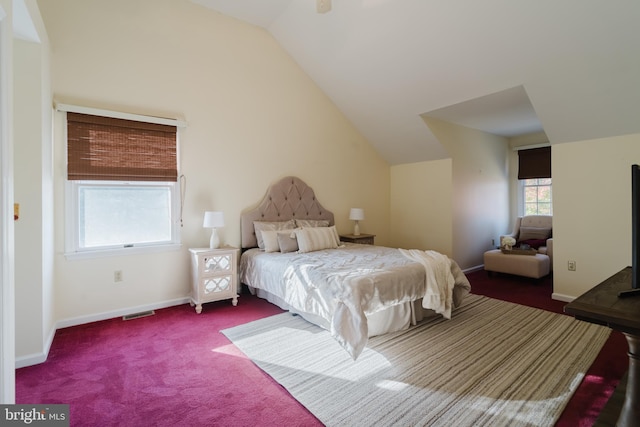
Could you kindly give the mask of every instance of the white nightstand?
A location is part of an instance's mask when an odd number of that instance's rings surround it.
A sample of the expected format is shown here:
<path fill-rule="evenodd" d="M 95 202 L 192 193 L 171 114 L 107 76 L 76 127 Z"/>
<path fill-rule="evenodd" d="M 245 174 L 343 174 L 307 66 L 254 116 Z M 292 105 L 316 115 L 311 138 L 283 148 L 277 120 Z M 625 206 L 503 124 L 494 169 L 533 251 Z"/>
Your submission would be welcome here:
<path fill-rule="evenodd" d="M 237 268 L 239 249 L 229 246 L 216 249 L 204 248 L 193 248 L 189 249 L 192 259 L 192 267 L 191 271 L 192 283 L 191 306 L 195 305 L 196 313 L 201 314 L 203 303 L 227 299 L 232 299 L 232 304 L 236 307 L 238 298 L 237 288 L 238 280 Z"/>

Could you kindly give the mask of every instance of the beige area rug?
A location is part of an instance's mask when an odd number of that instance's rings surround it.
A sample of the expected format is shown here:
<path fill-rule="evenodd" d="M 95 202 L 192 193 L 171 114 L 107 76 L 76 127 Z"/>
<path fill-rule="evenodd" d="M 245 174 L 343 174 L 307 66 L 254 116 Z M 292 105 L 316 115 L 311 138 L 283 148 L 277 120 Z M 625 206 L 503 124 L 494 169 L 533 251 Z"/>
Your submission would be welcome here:
<path fill-rule="evenodd" d="M 609 329 L 576 320 L 571 317 L 475 295 L 469 295 L 450 321 L 435 317 L 407 331 L 372 338 L 358 360 L 354 361 L 331 337 L 329 333 L 297 316 L 285 313 L 224 330 L 224 334 L 255 363 L 282 385 L 323 423 L 330 426 L 553 426 L 610 333 Z"/>

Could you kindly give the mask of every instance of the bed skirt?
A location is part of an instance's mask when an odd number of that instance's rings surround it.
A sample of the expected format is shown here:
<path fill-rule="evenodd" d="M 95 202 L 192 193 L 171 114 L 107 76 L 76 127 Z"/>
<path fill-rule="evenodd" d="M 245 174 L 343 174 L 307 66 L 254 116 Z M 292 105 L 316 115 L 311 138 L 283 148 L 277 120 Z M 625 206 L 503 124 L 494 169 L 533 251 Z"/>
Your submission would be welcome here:
<path fill-rule="evenodd" d="M 422 308 L 422 299 L 419 300 L 397 304 L 380 311 L 366 315 L 368 327 L 368 337 L 404 330 L 428 317 L 437 315 L 434 311 Z M 330 331 L 330 325 L 327 320 L 311 313 L 302 312 L 298 311 L 291 307 L 283 300 L 277 296 L 268 292 L 263 289 L 258 289 L 248 286 L 249 289 L 252 294 L 268 301 L 284 310 L 300 316 L 306 320 L 323 328 Z"/>

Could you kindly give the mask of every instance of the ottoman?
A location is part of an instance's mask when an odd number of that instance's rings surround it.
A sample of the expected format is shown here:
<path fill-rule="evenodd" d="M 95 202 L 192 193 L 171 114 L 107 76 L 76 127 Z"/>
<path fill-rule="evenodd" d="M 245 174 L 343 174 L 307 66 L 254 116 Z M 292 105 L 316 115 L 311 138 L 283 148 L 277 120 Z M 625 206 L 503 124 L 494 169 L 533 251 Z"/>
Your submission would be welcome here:
<path fill-rule="evenodd" d="M 543 254 L 527 255 L 505 254 L 498 249 L 484 252 L 484 270 L 491 272 L 497 272 L 518 275 L 537 279 L 548 275 L 550 271 L 550 260 L 548 256 Z"/>

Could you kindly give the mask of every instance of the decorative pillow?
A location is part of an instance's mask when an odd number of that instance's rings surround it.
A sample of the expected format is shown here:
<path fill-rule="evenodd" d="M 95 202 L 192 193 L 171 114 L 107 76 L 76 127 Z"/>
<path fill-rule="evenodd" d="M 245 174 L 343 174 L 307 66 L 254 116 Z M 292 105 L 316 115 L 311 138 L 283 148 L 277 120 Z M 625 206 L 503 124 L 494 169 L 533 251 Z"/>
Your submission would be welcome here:
<path fill-rule="evenodd" d="M 261 232 L 263 239 L 264 247 L 264 251 L 268 253 L 275 252 L 281 252 L 285 253 L 299 250 L 294 230 L 263 230 Z"/>
<path fill-rule="evenodd" d="M 340 237 L 335 226 L 330 227 L 330 228 L 333 232 L 336 243 L 339 246 L 337 247 L 343 246 L 342 241 L 341 243 Z"/>
<path fill-rule="evenodd" d="M 280 250 L 278 242 L 278 230 L 263 230 L 261 232 L 264 248 L 263 248 L 265 252 L 279 252 Z"/>
<path fill-rule="evenodd" d="M 298 241 L 297 243 L 296 235 L 294 231 L 290 232 L 278 232 L 277 236 L 279 248 L 282 253 L 294 252 L 299 250 Z"/>
<path fill-rule="evenodd" d="M 295 229 L 295 222 L 292 218 L 291 220 L 285 221 L 265 222 L 267 221 L 254 221 L 254 228 L 259 249 L 264 249 L 264 243 L 262 233 L 264 231 L 270 231 L 290 229 Z"/>
<path fill-rule="evenodd" d="M 297 226 L 301 228 L 308 227 L 328 227 L 329 225 L 329 220 L 324 220 L 296 219 L 295 221 Z"/>
<path fill-rule="evenodd" d="M 520 244 L 528 244 L 531 248 L 538 249 L 542 246 L 546 246 L 546 239 L 529 239 L 527 240 L 522 240 L 521 239 Z"/>
<path fill-rule="evenodd" d="M 535 239 L 546 239 L 550 237 L 551 233 L 551 228 L 525 227 L 520 227 L 519 235 L 518 237 L 518 241 L 528 240 Z"/>
<path fill-rule="evenodd" d="M 305 228 L 295 230 L 300 254 L 325 249 L 331 249 L 339 247 L 339 242 L 336 237 L 337 233 L 335 226 L 327 227 Z"/>

